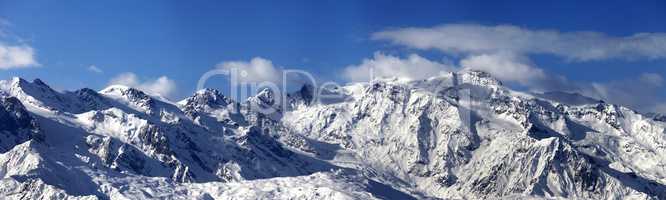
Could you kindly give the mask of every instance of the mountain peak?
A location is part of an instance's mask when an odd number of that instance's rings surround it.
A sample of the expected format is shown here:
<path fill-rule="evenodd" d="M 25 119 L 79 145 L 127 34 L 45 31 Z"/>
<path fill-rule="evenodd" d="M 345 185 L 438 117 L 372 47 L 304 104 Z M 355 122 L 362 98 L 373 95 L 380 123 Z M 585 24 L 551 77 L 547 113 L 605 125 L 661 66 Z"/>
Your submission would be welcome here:
<path fill-rule="evenodd" d="M 495 78 L 489 73 L 484 71 L 476 70 L 465 70 L 454 74 L 455 78 L 457 79 L 453 81 L 458 81 L 461 83 L 468 83 L 476 85 L 495 86 L 503 86 L 502 82 Z"/>
<path fill-rule="evenodd" d="M 152 108 L 155 106 L 156 101 L 152 97 L 140 90 L 126 86 L 120 85 L 112 85 L 100 91 L 100 95 L 101 94 L 112 99 L 118 100 L 129 103 L 143 111 L 150 113 Z"/>
<path fill-rule="evenodd" d="M 117 92 L 126 91 L 132 88 L 129 87 L 124 85 L 110 85 L 100 91 L 100 93 L 104 93 L 104 94 Z"/>
<path fill-rule="evenodd" d="M 271 89 L 267 88 L 264 88 L 254 96 L 257 98 L 268 105 L 272 105 L 274 102 L 274 93 Z"/>
<path fill-rule="evenodd" d="M 31 83 L 20 77 L 12 77 L 11 81 L 10 83 L 12 88 L 20 88 Z"/>
<path fill-rule="evenodd" d="M 20 77 L 12 77 L 11 81 L 11 85 L 16 88 L 19 88 L 28 87 L 31 85 L 38 86 L 44 88 L 51 88 L 47 84 L 40 79 L 39 78 L 35 79 L 31 82 L 28 81 Z"/>
<path fill-rule="evenodd" d="M 141 90 L 126 86 L 122 85 L 112 85 L 100 91 L 101 94 L 108 95 L 108 96 L 125 97 L 131 99 L 150 99 L 151 97 L 147 94 Z"/>
<path fill-rule="evenodd" d="M 49 87 L 46 83 L 41 80 L 42 79 L 36 78 L 38 79 L 34 79 L 33 82 L 35 84 L 46 87 Z"/>
<path fill-rule="evenodd" d="M 28 82 L 27 81 L 20 77 L 12 77 L 11 80 L 12 83 L 24 82 Z"/>
<path fill-rule="evenodd" d="M 220 93 L 218 90 L 210 88 L 205 88 L 200 90 L 199 90 L 195 92 L 195 95 L 211 95 L 216 96 L 221 95 L 221 91 Z"/>
<path fill-rule="evenodd" d="M 195 92 L 195 94 L 178 103 L 187 106 L 193 106 L 194 104 L 199 105 L 204 105 L 212 107 L 225 106 L 231 103 L 231 100 L 225 96 L 219 91 L 215 89 L 206 88 Z"/>
<path fill-rule="evenodd" d="M 307 103 L 309 104 L 312 100 L 312 98 L 318 94 L 314 94 L 315 92 L 315 87 L 309 84 L 304 84 L 298 92 L 299 96 Z"/>

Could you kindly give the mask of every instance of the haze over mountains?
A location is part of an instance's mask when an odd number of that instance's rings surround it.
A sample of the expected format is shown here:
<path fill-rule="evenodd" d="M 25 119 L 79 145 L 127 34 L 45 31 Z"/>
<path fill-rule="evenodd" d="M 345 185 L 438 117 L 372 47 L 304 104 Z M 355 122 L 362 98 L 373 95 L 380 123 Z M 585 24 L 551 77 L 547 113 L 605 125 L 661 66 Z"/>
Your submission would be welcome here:
<path fill-rule="evenodd" d="M 644 115 L 630 109 L 575 94 L 558 92 L 531 94 L 511 90 L 489 74 L 481 71 L 459 71 L 421 80 L 381 79 L 364 84 L 360 83 L 328 90 L 345 98 L 328 101 L 314 101 L 315 88 L 307 86 L 287 97 L 286 107 L 280 107 L 274 91 L 264 90 L 243 101 L 236 101 L 215 90 L 202 90 L 179 102 L 172 102 L 126 86 L 111 86 L 100 91 L 85 89 L 69 92 L 57 92 L 38 79 L 31 82 L 18 78 L 0 82 L 0 195 L 12 199 L 352 199 L 478 199 L 495 198 L 666 199 L 666 122 L 654 115 Z M 266 114 L 252 109 L 256 107 L 275 108 L 280 112 Z"/>

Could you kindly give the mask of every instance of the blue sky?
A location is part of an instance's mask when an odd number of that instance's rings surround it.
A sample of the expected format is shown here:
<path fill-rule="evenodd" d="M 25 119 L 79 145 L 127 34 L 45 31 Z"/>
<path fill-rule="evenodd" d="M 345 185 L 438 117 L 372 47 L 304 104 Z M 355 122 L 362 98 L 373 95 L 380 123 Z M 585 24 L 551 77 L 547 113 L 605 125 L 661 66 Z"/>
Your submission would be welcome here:
<path fill-rule="evenodd" d="M 18 76 L 28 79 L 40 78 L 58 89 L 77 89 L 83 87 L 101 89 L 114 80 L 128 80 L 121 74 L 134 73 L 129 79 L 139 84 L 165 77 L 178 88 L 170 96 L 177 99 L 192 93 L 200 76 L 220 63 L 231 61 L 249 61 L 256 56 L 268 60 L 276 67 L 303 69 L 327 80 L 349 81 L 344 77 L 346 68 L 362 67 L 364 59 L 376 60 L 382 58 L 407 59 L 412 54 L 434 62 L 457 66 L 465 57 L 480 63 L 481 58 L 472 59 L 472 55 L 487 54 L 496 55 L 498 46 L 482 52 L 469 50 L 453 51 L 444 47 L 420 47 L 408 42 L 400 42 L 402 36 L 378 38 L 378 33 L 413 27 L 429 30 L 441 27 L 464 25 L 464 31 L 488 28 L 492 29 L 504 25 L 529 33 L 552 31 L 562 34 L 563 41 L 578 36 L 580 31 L 594 31 L 610 41 L 621 40 L 639 33 L 656 33 L 655 38 L 662 38 L 660 33 L 666 33 L 666 4 L 661 1 L 555 1 L 548 3 L 529 1 L 398 1 L 389 3 L 382 1 L 251 1 L 234 2 L 214 1 L 19 1 L 0 0 L 0 45 L 31 47 L 37 67 L 9 67 L 0 70 L 0 79 Z M 543 71 L 544 75 L 566 77 L 566 83 L 584 88 L 595 88 L 596 83 L 608 89 L 648 77 L 659 83 L 651 90 L 646 90 L 638 94 L 630 92 L 636 88 L 624 88 L 626 95 L 644 95 L 639 103 L 624 98 L 616 101 L 623 104 L 634 104 L 644 110 L 661 108 L 664 95 L 660 77 L 666 75 L 666 60 L 662 49 L 653 47 L 648 53 L 638 50 L 621 50 L 622 53 L 640 51 L 631 57 L 611 55 L 596 59 L 572 59 L 560 50 L 556 52 L 522 49 L 510 52 L 510 59 L 528 64 L 528 68 Z M 519 88 L 534 88 L 535 82 L 520 80 L 507 76 L 507 82 Z M 89 70 L 93 64 L 101 73 Z M 620 95 L 607 93 L 602 98 Z M 527 43 L 538 43 L 538 38 Z M 450 45 L 462 45 L 455 41 Z"/>

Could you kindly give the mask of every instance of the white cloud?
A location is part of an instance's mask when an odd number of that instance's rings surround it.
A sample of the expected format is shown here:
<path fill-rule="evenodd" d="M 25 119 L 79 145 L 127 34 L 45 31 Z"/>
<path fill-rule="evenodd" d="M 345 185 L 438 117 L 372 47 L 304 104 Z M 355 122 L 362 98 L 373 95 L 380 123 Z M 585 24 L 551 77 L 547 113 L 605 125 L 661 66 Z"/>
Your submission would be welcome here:
<path fill-rule="evenodd" d="M 600 60 L 613 58 L 632 59 L 640 58 L 655 59 L 666 58 L 666 33 L 639 33 L 623 37 L 616 37 L 597 32 L 561 32 L 553 30 L 532 30 L 510 25 L 490 26 L 471 24 L 448 24 L 429 28 L 407 28 L 388 30 L 372 34 L 373 39 L 382 40 L 388 40 L 394 43 L 418 49 L 436 49 L 446 53 L 465 54 L 494 53 L 500 51 L 505 51 L 521 54 L 549 54 L 559 56 L 569 60 L 577 61 Z"/>
<path fill-rule="evenodd" d="M 40 66 L 40 64 L 36 61 L 34 48 L 26 45 L 7 45 L 0 42 L 0 69 L 24 68 L 29 67 Z"/>
<path fill-rule="evenodd" d="M 8 44 L 0 40 L 0 70 L 4 70 L 16 68 L 23 68 L 40 66 L 35 57 L 36 55 L 35 50 L 31 46 L 24 44 L 19 43 L 17 44 Z M 8 27 L 12 25 L 10 22 L 0 17 L 0 39 L 5 40 L 12 40 L 23 41 L 18 37 L 14 36 L 7 31 Z M 14 39 L 8 39 L 10 38 L 16 38 Z"/>
<path fill-rule="evenodd" d="M 91 65 L 87 68 L 88 70 L 89 71 L 100 74 L 103 73 L 103 70 L 98 67 L 95 65 Z"/>
<path fill-rule="evenodd" d="M 637 77 L 621 80 L 602 83 L 597 82 L 586 84 L 578 84 L 580 89 L 580 93 L 584 95 L 604 100 L 616 104 L 624 105 L 643 112 L 652 112 L 657 111 L 662 112 L 666 112 L 666 108 L 662 102 L 659 93 L 663 90 L 662 85 L 663 77 L 660 75 L 652 73 L 644 73 Z"/>
<path fill-rule="evenodd" d="M 469 56 L 461 60 L 460 64 L 463 69 L 472 69 L 485 71 L 490 73 L 499 80 L 515 82 L 534 92 L 562 91 L 579 93 L 585 96 L 603 100 L 610 103 L 623 105 L 642 112 L 666 112 L 666 104 L 662 104 L 663 101 L 659 94 L 663 91 L 663 77 L 655 73 L 644 73 L 637 77 L 620 80 L 605 82 L 573 82 L 561 76 L 547 74 L 541 69 L 534 65 L 525 57 L 509 54 L 503 54 L 485 54 Z"/>
<path fill-rule="evenodd" d="M 437 50 L 449 55 L 462 58 L 459 61 L 460 68 L 482 70 L 490 73 L 500 80 L 518 83 L 528 90 L 538 92 L 553 91 L 577 92 L 584 95 L 604 100 L 611 103 L 625 105 L 644 112 L 655 111 L 666 112 L 666 106 L 663 102 L 663 92 L 664 79 L 660 74 L 650 73 L 645 73 L 637 77 L 607 82 L 576 82 L 567 80 L 564 76 L 548 74 L 529 60 L 529 56 L 536 55 L 553 55 L 569 61 L 587 61 L 617 59 L 631 60 L 640 59 L 666 59 L 666 33 L 638 33 L 627 36 L 611 36 L 597 32 L 563 32 L 555 30 L 533 30 L 510 25 L 488 26 L 473 24 L 448 24 L 429 28 L 407 28 L 395 29 L 374 33 L 371 38 L 378 40 L 384 40 L 412 48 L 426 50 Z"/>
<path fill-rule="evenodd" d="M 344 70 L 343 74 L 346 79 L 353 82 L 369 81 L 374 77 L 396 77 L 411 80 L 425 79 L 445 72 L 452 71 L 453 67 L 440 62 L 432 61 L 415 54 L 411 54 L 406 58 L 397 57 L 380 53 L 375 53 L 373 58 L 364 59 L 361 64 L 348 66 Z"/>
<path fill-rule="evenodd" d="M 534 81 L 545 79 L 546 76 L 543 70 L 534 66 L 528 58 L 510 53 L 496 53 L 494 54 L 488 54 L 472 55 L 465 58 L 460 61 L 460 65 L 465 69 L 481 70 L 489 73 L 500 80 L 505 81 L 512 81 L 527 85 Z"/>
<path fill-rule="evenodd" d="M 136 88 L 145 92 L 152 95 L 159 95 L 169 97 L 175 93 L 176 89 L 176 83 L 172 80 L 165 76 L 162 76 L 156 79 L 141 81 L 136 74 L 129 72 L 123 73 L 115 77 L 110 80 L 109 85 L 124 85 L 130 87 Z"/>
<path fill-rule="evenodd" d="M 254 57 L 249 62 L 243 61 L 229 61 L 220 63 L 216 67 L 220 69 L 230 70 L 238 70 L 238 78 L 240 82 L 247 83 L 254 83 L 266 81 L 278 84 L 282 82 L 282 69 L 279 68 L 273 65 L 272 61 L 259 57 Z"/>

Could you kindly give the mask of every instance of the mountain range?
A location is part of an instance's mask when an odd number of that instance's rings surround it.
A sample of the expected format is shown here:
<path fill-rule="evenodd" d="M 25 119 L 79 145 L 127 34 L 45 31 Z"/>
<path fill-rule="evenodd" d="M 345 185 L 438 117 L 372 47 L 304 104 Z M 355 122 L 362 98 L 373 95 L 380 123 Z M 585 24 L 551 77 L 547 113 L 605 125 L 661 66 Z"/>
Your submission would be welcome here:
<path fill-rule="evenodd" d="M 244 100 L 236 100 L 212 89 L 201 90 L 181 101 L 176 102 L 129 87 L 114 85 L 101 90 L 56 91 L 39 79 L 30 82 L 20 78 L 0 81 L 0 196 L 10 199 L 487 199 L 666 199 L 666 120 L 658 115 L 639 113 L 628 108 L 575 94 L 562 92 L 534 93 L 512 90 L 487 73 L 480 71 L 459 71 L 421 80 L 387 78 L 330 88 L 318 88 L 307 85 L 283 98 L 273 91 L 265 89 Z M 339 98 L 317 99 L 320 92 L 334 94 Z M 275 108 L 273 113 L 260 112 L 253 108 Z"/>

